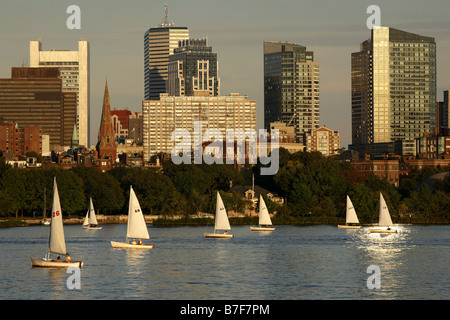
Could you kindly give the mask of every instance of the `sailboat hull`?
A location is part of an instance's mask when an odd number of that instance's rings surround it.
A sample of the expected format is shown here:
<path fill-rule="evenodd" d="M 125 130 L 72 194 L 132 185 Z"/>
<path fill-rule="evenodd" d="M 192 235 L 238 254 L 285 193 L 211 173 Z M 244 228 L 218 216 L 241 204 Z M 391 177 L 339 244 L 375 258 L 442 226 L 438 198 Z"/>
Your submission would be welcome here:
<path fill-rule="evenodd" d="M 59 261 L 49 260 L 41 258 L 30 258 L 32 266 L 32 267 L 53 268 L 61 268 L 76 267 L 80 267 L 80 269 L 83 265 L 83 261 L 70 261 L 72 262 Z"/>
<path fill-rule="evenodd" d="M 375 228 L 371 228 L 370 231 L 370 233 L 397 233 L 397 229 L 389 229 Z"/>
<path fill-rule="evenodd" d="M 362 227 L 360 226 L 341 225 L 338 225 L 338 228 L 341 229 L 359 229 Z"/>
<path fill-rule="evenodd" d="M 92 230 L 99 230 L 103 228 L 99 226 L 98 227 L 84 226 L 83 225 L 83 229 Z"/>
<path fill-rule="evenodd" d="M 229 234 L 213 233 L 204 233 L 205 238 L 233 238 L 234 236 L 233 234 Z"/>
<path fill-rule="evenodd" d="M 251 226 L 250 229 L 252 231 L 273 231 L 277 228 L 273 227 L 267 227 L 261 226 L 255 227 Z"/>
<path fill-rule="evenodd" d="M 111 244 L 113 248 L 120 248 L 139 249 L 151 249 L 155 248 L 155 246 L 154 244 L 146 245 L 142 244 L 142 245 L 137 244 L 133 244 L 124 242 L 119 242 L 111 241 Z"/>

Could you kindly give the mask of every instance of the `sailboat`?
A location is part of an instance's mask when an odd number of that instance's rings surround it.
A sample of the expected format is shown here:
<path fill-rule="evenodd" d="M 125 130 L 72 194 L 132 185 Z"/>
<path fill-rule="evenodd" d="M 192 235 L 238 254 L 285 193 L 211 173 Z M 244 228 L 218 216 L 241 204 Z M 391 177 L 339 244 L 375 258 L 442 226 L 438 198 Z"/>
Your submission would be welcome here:
<path fill-rule="evenodd" d="M 204 233 L 205 238 L 231 238 L 235 235 L 227 232 L 231 229 L 229 222 L 226 210 L 219 192 L 217 192 L 216 209 L 215 220 L 214 233 Z M 219 231 L 225 231 L 222 233 Z"/>
<path fill-rule="evenodd" d="M 260 193 L 259 206 L 259 226 L 255 227 L 250 227 L 251 232 L 252 231 L 274 231 L 276 227 L 268 227 L 273 225 L 266 205 L 263 199 L 261 194 Z"/>
<path fill-rule="evenodd" d="M 338 228 L 347 229 L 360 229 L 362 225 L 359 225 L 359 221 L 352 203 L 348 195 L 347 194 L 346 211 L 346 224 L 344 225 L 338 225 Z"/>
<path fill-rule="evenodd" d="M 84 230 L 85 229 L 94 230 L 102 229 L 102 227 L 98 226 L 98 222 L 97 221 L 93 204 L 92 199 L 91 197 L 90 200 L 90 206 L 88 210 L 82 226 Z"/>
<path fill-rule="evenodd" d="M 52 214 L 49 237 L 49 245 L 46 257 L 42 258 L 30 258 L 33 267 L 59 268 L 78 267 L 83 267 L 83 261 L 67 261 L 68 254 L 66 249 L 63 225 L 62 213 L 56 179 L 54 178 Z M 66 255 L 66 261 L 60 261 L 60 259 L 50 259 L 50 253 L 62 255 Z"/>
<path fill-rule="evenodd" d="M 153 244 L 148 244 L 144 245 L 141 240 L 144 239 L 150 239 L 146 223 L 138 200 L 134 191 L 130 185 L 130 194 L 129 203 L 128 218 L 127 227 L 126 242 L 121 242 L 111 241 L 112 247 L 117 248 L 125 248 L 148 249 L 152 249 L 156 246 Z M 133 239 L 130 243 L 129 239 Z M 136 239 L 139 241 L 136 243 Z"/>
<path fill-rule="evenodd" d="M 370 231 L 372 233 L 396 233 L 398 229 L 390 227 L 393 225 L 393 224 L 388 208 L 384 199 L 381 193 L 380 191 L 380 195 L 379 216 L 379 220 L 378 227 L 376 228 L 371 228 Z"/>

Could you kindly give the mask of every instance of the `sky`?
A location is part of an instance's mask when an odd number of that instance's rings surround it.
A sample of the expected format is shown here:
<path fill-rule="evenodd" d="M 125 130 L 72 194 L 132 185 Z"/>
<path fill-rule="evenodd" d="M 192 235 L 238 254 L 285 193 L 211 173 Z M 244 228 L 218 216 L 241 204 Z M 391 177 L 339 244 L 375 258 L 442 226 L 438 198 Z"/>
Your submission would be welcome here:
<path fill-rule="evenodd" d="M 29 40 L 40 40 L 44 51 L 53 49 L 66 50 L 77 50 L 77 41 L 82 38 L 90 43 L 90 79 L 91 83 L 90 110 L 90 144 L 96 144 L 99 130 L 105 82 L 107 78 L 112 108 L 127 108 L 132 111 L 142 111 L 142 101 L 144 97 L 144 32 L 164 21 L 164 3 L 169 7 L 169 21 L 178 26 L 188 27 L 191 38 L 208 38 L 208 43 L 218 55 L 221 94 L 239 93 L 257 101 L 257 128 L 263 128 L 263 41 L 287 41 L 306 46 L 308 50 L 314 51 L 314 58 L 320 65 L 320 124 L 339 132 L 341 137 L 341 147 L 347 148 L 351 141 L 351 53 L 359 51 L 359 44 L 371 36 L 366 24 L 371 14 L 366 11 L 370 5 L 380 6 L 381 25 L 435 38 L 437 45 L 437 100 L 443 100 L 443 91 L 450 89 L 450 3 L 446 0 L 392 0 L 388 1 L 360 0 L 151 0 L 0 0 L 0 78 L 11 78 L 11 67 L 18 67 L 29 63 Z M 79 5 L 81 13 L 81 30 L 68 29 L 66 23 L 70 15 L 65 12 L 70 5 Z"/>

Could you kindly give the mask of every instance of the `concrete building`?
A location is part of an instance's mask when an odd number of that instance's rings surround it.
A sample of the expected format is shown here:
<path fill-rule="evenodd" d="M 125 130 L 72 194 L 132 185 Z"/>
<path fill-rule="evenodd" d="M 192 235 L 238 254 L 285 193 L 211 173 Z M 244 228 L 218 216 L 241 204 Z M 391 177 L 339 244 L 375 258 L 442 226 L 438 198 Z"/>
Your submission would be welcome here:
<path fill-rule="evenodd" d="M 264 41 L 264 126 L 268 131 L 270 128 L 270 123 L 280 121 L 295 128 L 296 136 L 296 142 L 303 143 L 304 132 L 310 131 L 319 127 L 320 119 L 319 97 L 320 93 L 319 82 L 319 62 L 314 62 L 313 51 L 306 51 L 306 47 L 294 43 L 284 42 L 276 42 Z"/>
<path fill-rule="evenodd" d="M 375 26 L 372 30 L 371 38 L 361 43 L 359 52 L 352 53 L 351 59 L 352 99 L 352 144 L 348 148 L 363 152 L 370 150 L 371 152 L 385 150 L 392 147 L 396 140 L 407 140 L 411 141 L 419 137 L 425 132 L 431 132 L 437 124 L 436 79 L 436 44 L 434 38 L 422 36 L 388 27 L 379 27 Z"/>
<path fill-rule="evenodd" d="M 194 122 L 201 121 L 202 125 L 202 134 L 208 129 L 216 129 L 220 130 L 224 140 L 226 137 L 226 129 L 241 129 L 245 130 L 250 129 L 256 130 L 256 100 L 247 100 L 247 97 L 236 94 L 231 94 L 228 96 L 192 96 L 176 97 L 166 94 L 162 94 L 159 100 L 143 100 L 143 122 L 144 162 L 148 162 L 152 156 L 161 153 L 165 153 L 170 154 L 172 149 L 177 143 L 171 140 L 172 134 L 176 129 L 187 129 L 192 135 L 194 128 Z"/>
<path fill-rule="evenodd" d="M 42 47 L 40 41 L 30 41 L 30 67 L 58 67 L 60 72 L 60 76 L 62 80 L 62 88 L 63 92 L 69 92 L 76 93 L 77 97 L 77 116 L 76 120 L 78 131 L 80 145 L 89 147 L 90 123 L 90 72 L 89 49 L 89 43 L 81 39 L 78 43 L 78 51 L 58 50 L 42 51 Z"/>
<path fill-rule="evenodd" d="M 144 82 L 145 100 L 154 100 L 159 99 L 159 93 L 167 93 L 166 82 L 168 78 L 168 73 L 169 55 L 173 54 L 175 48 L 178 48 L 179 42 L 180 41 L 189 39 L 189 31 L 187 27 L 176 27 L 173 23 L 169 23 L 168 16 L 167 6 L 165 6 L 166 12 L 165 21 L 158 26 L 149 29 L 145 32 L 144 39 Z"/>
<path fill-rule="evenodd" d="M 76 92 L 62 92 L 62 81 L 60 78 L 60 72 L 58 68 L 42 68 L 12 68 L 12 74 L 10 79 L 0 79 L 0 116 L 4 121 L 15 122 L 21 127 L 34 126 L 38 126 L 42 128 L 42 134 L 50 136 L 50 148 L 54 150 L 59 148 L 70 147 L 73 130 L 76 119 Z"/>
<path fill-rule="evenodd" d="M 338 154 L 338 150 L 340 147 L 340 136 L 338 132 L 322 126 L 322 127 L 315 129 L 305 133 L 305 139 L 304 137 L 305 145 L 305 151 L 308 152 L 319 151 L 325 156 L 332 156 Z"/>

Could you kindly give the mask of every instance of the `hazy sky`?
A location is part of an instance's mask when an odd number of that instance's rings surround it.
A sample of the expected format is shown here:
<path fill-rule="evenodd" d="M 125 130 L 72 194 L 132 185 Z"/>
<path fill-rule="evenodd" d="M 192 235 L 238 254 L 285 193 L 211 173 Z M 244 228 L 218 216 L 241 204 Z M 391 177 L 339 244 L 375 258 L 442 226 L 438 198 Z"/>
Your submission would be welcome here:
<path fill-rule="evenodd" d="M 141 111 L 144 92 L 144 78 L 143 61 L 144 47 L 143 38 L 146 30 L 159 24 L 164 20 L 164 2 L 169 5 L 169 20 L 177 26 L 188 27 L 192 38 L 208 37 L 208 42 L 218 54 L 222 96 L 237 92 L 257 101 L 258 127 L 263 128 L 263 41 L 288 41 L 303 45 L 314 52 L 315 59 L 320 65 L 320 123 L 341 133 L 341 146 L 346 148 L 351 142 L 350 58 L 352 52 L 359 51 L 359 44 L 370 37 L 366 22 L 370 15 L 366 13 L 368 5 L 378 5 L 381 10 L 381 25 L 435 38 L 437 45 L 438 74 L 437 97 L 442 101 L 442 91 L 450 88 L 450 4 L 448 0 L 392 0 L 388 1 L 344 0 L 169 0 L 77 0 L 0 0 L 0 40 L 1 45 L 0 78 L 10 78 L 10 68 L 29 63 L 29 41 L 39 39 L 43 50 L 58 49 L 77 50 L 77 41 L 82 38 L 90 42 L 91 101 L 90 105 L 91 123 L 91 144 L 97 143 L 105 81 L 107 77 L 112 108 L 127 108 L 132 111 Z M 70 15 L 66 13 L 67 6 L 77 4 L 81 10 L 81 30 L 69 30 L 65 25 Z"/>

